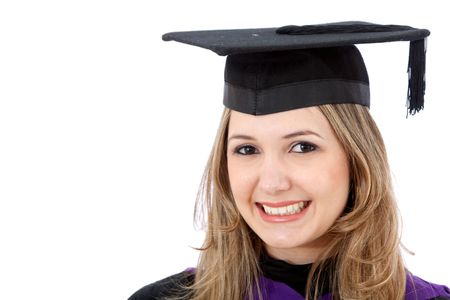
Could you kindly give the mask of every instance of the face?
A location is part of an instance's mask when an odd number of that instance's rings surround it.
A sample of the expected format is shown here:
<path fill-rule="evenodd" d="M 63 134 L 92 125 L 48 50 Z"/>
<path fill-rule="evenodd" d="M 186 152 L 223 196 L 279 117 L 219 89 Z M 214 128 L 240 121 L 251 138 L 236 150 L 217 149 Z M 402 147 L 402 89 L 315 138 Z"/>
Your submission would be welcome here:
<path fill-rule="evenodd" d="M 227 152 L 228 170 L 231 189 L 239 211 L 246 222 L 262 240 L 269 255 L 295 263 L 311 263 L 328 243 L 325 233 L 342 213 L 347 202 L 349 191 L 349 167 L 345 153 L 328 122 L 318 108 L 312 107 L 260 116 L 254 116 L 233 111 L 231 113 L 228 134 Z"/>

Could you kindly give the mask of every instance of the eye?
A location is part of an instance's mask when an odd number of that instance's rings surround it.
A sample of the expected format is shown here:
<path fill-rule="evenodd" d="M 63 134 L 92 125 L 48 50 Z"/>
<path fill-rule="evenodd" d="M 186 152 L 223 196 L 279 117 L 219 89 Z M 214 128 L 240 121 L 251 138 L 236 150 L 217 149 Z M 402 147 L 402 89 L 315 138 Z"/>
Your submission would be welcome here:
<path fill-rule="evenodd" d="M 245 145 L 241 147 L 238 147 L 235 149 L 235 153 L 242 155 L 251 155 L 256 153 L 256 148 L 250 145 Z"/>
<path fill-rule="evenodd" d="M 292 151 L 299 153 L 307 153 L 316 150 L 316 146 L 310 143 L 304 142 L 299 142 L 293 146 Z M 294 150 L 297 149 L 296 151 Z"/>

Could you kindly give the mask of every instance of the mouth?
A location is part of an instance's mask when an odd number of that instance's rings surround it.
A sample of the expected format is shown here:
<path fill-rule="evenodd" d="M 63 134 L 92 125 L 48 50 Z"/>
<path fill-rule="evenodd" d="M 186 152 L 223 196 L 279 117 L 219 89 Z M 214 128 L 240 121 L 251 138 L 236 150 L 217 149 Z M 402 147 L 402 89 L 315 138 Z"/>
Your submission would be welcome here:
<path fill-rule="evenodd" d="M 304 218 L 308 212 L 310 205 L 311 207 L 312 200 L 298 200 L 294 201 L 272 202 L 259 202 L 255 203 L 260 216 L 263 221 L 270 223 L 280 223 L 293 222 Z"/>
<path fill-rule="evenodd" d="M 299 202 L 289 203 L 257 203 L 257 204 L 263 211 L 266 215 L 273 216 L 288 216 L 298 214 L 302 212 L 304 210 L 310 205 L 311 201 L 297 201 Z"/>

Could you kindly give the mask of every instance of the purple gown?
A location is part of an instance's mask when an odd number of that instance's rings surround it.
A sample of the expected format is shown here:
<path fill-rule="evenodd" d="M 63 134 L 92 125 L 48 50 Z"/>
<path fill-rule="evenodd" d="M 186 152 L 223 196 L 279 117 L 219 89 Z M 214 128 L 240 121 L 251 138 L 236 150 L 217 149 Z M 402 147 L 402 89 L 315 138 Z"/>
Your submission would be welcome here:
<path fill-rule="evenodd" d="M 195 269 L 189 267 L 189 269 L 143 287 L 129 297 L 129 300 L 159 300 L 169 296 L 179 295 L 183 293 L 179 285 L 189 285 L 193 283 Z M 439 300 L 450 299 L 450 289 L 443 285 L 433 284 L 413 275 L 407 277 L 405 300 Z M 306 299 L 298 292 L 283 282 L 275 281 L 262 275 L 261 280 L 262 295 L 264 300 L 302 300 Z M 332 300 L 331 294 L 325 294 L 318 300 Z M 256 297 L 251 300 L 257 300 L 257 295 Z"/>
<path fill-rule="evenodd" d="M 412 278 L 408 276 L 406 287 L 405 300 L 423 300 L 434 299 L 441 297 L 440 299 L 450 299 L 450 290 L 447 286 L 430 283 L 416 276 L 412 275 Z M 304 300 L 304 297 L 296 291 L 287 285 L 281 282 L 274 281 L 265 277 L 262 277 L 261 281 L 263 288 L 262 287 L 264 300 Z M 321 297 L 320 300 L 332 300 L 331 294 L 326 294 Z"/>

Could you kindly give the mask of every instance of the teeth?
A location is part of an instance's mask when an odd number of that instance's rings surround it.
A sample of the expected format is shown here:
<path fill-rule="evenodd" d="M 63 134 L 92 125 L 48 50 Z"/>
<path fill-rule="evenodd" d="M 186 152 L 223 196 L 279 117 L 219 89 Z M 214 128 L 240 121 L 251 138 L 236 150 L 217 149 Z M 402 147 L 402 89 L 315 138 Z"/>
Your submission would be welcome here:
<path fill-rule="evenodd" d="M 266 214 L 271 215 L 282 215 L 280 216 L 287 215 L 291 215 L 297 213 L 298 213 L 303 210 L 306 205 L 306 203 L 302 201 L 302 202 L 297 203 L 290 205 L 282 207 L 272 207 L 264 205 L 262 205 L 263 208 L 266 213 Z"/>
<path fill-rule="evenodd" d="M 291 204 L 291 206 L 287 206 L 287 213 L 290 214 L 296 211 L 294 209 L 292 206 Z"/>

